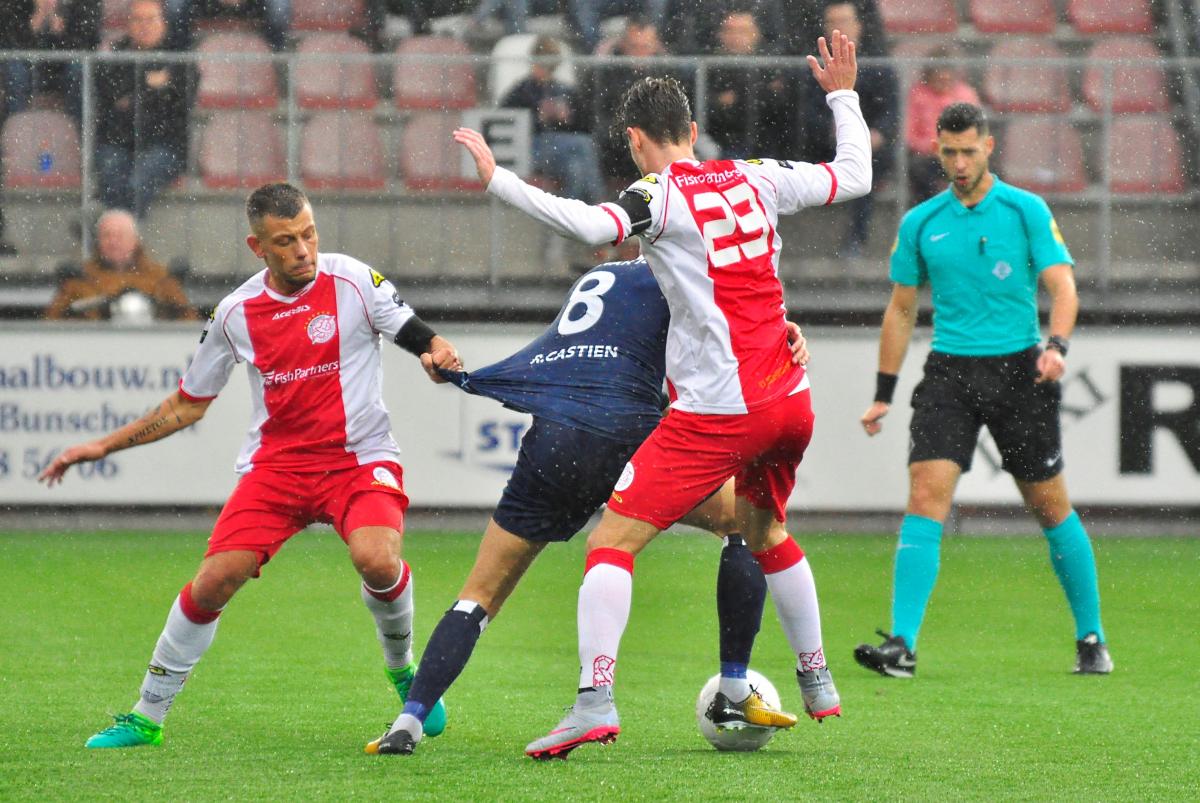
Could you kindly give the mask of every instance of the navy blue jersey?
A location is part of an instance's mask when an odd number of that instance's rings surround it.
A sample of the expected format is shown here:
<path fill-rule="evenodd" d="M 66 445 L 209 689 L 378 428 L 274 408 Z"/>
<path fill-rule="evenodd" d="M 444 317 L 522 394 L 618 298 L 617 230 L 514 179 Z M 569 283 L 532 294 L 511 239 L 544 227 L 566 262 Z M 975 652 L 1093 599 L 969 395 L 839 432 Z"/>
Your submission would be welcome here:
<path fill-rule="evenodd" d="M 496 399 L 512 409 L 625 443 L 640 443 L 659 422 L 664 401 L 661 391 L 665 375 L 665 352 L 669 315 L 667 304 L 646 262 L 639 261 L 608 263 L 594 268 L 578 280 L 552 325 L 521 351 L 499 362 L 471 372 L 441 372 L 465 391 Z"/>

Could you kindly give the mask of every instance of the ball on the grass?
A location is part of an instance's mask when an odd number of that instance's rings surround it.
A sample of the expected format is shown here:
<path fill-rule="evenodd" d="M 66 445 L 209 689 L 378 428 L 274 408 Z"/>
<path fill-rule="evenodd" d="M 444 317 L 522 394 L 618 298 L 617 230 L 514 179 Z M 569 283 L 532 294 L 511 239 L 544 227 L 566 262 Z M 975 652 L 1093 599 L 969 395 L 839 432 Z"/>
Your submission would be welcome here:
<path fill-rule="evenodd" d="M 706 715 L 708 708 L 719 688 L 720 674 L 709 679 L 702 689 L 696 703 L 696 714 L 700 732 L 708 742 L 719 751 L 733 751 L 748 752 L 758 750 L 768 743 L 774 734 L 775 729 L 750 727 L 737 730 L 718 730 L 710 719 Z M 779 710 L 781 703 L 778 692 L 772 683 L 761 674 L 753 670 L 747 670 L 747 678 L 750 684 L 770 706 Z"/>

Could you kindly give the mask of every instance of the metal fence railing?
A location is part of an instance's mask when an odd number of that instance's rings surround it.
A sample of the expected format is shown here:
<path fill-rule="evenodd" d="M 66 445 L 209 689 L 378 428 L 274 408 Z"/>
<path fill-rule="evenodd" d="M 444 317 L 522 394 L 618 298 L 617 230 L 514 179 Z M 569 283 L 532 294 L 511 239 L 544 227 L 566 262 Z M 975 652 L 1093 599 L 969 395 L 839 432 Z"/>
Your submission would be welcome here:
<path fill-rule="evenodd" d="M 339 231 L 348 232 L 371 210 L 414 210 L 442 243 L 422 246 L 429 259 L 461 259 L 463 280 L 494 286 L 505 282 L 504 255 L 523 246 L 524 230 L 508 231 L 509 219 L 477 194 L 456 189 L 463 175 L 453 145 L 405 140 L 404 131 L 418 117 L 436 113 L 456 119 L 464 107 L 494 107 L 498 75 L 522 75 L 528 58 L 502 62 L 476 55 L 171 53 L 0 51 L 0 70 L 8 62 L 76 65 L 63 73 L 79 83 L 79 109 L 60 107 L 78 139 L 78 172 L 56 185 L 18 179 L 32 153 L 44 168 L 47 156 L 16 141 L 15 114 L 9 114 L 3 133 L 4 182 L 0 202 L 23 257 L 76 257 L 91 250 L 91 223 L 100 210 L 96 168 L 97 124 L 103 114 L 96 80 L 107 66 L 128 61 L 140 72 L 165 64 L 188 66 L 188 154 L 180 178 L 151 206 L 142 229 L 162 259 L 205 251 L 203 272 L 217 274 L 238 271 L 240 228 L 231 229 L 227 248 L 212 244 L 210 233 L 234 226 L 245 187 L 212 181 L 199 152 L 209 125 L 239 103 L 238 90 L 253 72 L 275 90 L 253 101 L 258 114 L 268 114 L 282 151 L 277 178 L 305 182 L 305 125 L 317 114 L 339 113 L 367 120 L 382 143 L 381 175 L 359 185 L 317 191 L 338 200 L 321 214 L 338 216 Z M 918 58 L 860 58 L 862 67 L 890 69 L 896 85 L 884 91 L 895 115 L 887 144 L 891 169 L 882 175 L 874 212 L 871 256 L 883 256 L 898 218 L 911 204 L 909 173 L 914 160 L 905 142 L 908 96 L 924 68 L 940 65 L 957 69 L 990 109 L 999 143 L 997 163 L 1001 174 L 1022 166 L 1005 162 L 1007 153 L 1036 154 L 1032 180 L 1054 206 L 1073 209 L 1084 218 L 1091 277 L 1103 293 L 1118 274 L 1113 265 L 1133 258 L 1122 251 L 1123 208 L 1171 225 L 1182 209 L 1194 214 L 1197 197 L 1197 118 L 1188 112 L 1200 67 L 1198 58 L 1113 59 L 996 57 L 937 60 Z M 658 72 L 672 73 L 689 85 L 700 130 L 710 132 L 724 104 L 722 80 L 739 70 L 767 81 L 753 92 L 781 86 L 796 90 L 794 108 L 784 121 L 759 121 L 753 104 L 743 119 L 744 127 L 792 125 L 796 151 L 805 151 L 805 139 L 826 123 L 805 99 L 815 84 L 801 58 L 666 57 L 647 59 L 591 56 L 569 58 L 565 73 L 576 82 L 601 157 L 614 146 L 604 139 L 611 111 L 630 76 Z M 342 110 L 336 93 L 316 105 L 304 99 L 303 66 L 317 63 L 334 70 L 366 67 L 375 86 L 373 96 Z M 400 226 L 360 235 L 375 260 L 387 265 L 402 263 L 415 241 Z M 442 161 L 448 181 L 418 184 L 405 170 L 405 149 L 418 145 Z M 215 65 L 235 72 L 234 99 L 214 103 L 205 94 Z M 1145 260 L 1194 265 L 1197 255 L 1165 238 Z M 409 72 L 429 77 L 425 100 L 398 100 L 394 83 Z M 1156 121 L 1162 141 L 1148 148 L 1143 165 L 1136 164 L 1138 128 L 1127 121 Z M 1069 135 L 1042 144 L 1004 140 L 1009 131 L 1045 131 L 1047 119 Z M 447 95 L 456 70 L 469 76 L 473 89 L 468 101 Z M 34 232 L 67 220 L 78 222 L 78 238 Z M 463 257 L 456 237 L 484 244 L 476 257 Z M 878 104 L 878 87 L 863 83 L 860 94 Z M 228 147 L 260 149 L 265 143 L 234 141 Z M 735 153 L 796 158 L 788 153 Z M 1042 128 L 1028 128 L 1029 120 L 1042 120 Z"/>

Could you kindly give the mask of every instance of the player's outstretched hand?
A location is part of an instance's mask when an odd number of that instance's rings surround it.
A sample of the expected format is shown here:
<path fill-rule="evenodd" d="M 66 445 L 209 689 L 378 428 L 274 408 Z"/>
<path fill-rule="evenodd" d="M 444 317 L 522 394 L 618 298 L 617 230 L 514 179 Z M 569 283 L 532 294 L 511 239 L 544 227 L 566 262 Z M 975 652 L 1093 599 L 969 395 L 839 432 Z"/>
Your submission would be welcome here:
<path fill-rule="evenodd" d="M 496 167 L 496 161 L 492 151 L 481 134 L 473 129 L 463 127 L 456 129 L 453 133 L 454 140 L 465 147 L 474 159 L 479 177 L 485 187 L 490 183 Z"/>
<path fill-rule="evenodd" d="M 827 45 L 825 37 L 819 37 L 817 42 L 820 59 L 812 55 L 807 55 L 807 60 L 814 76 L 818 83 L 827 93 L 839 90 L 853 90 L 857 73 L 856 46 L 849 38 L 837 30 L 833 30 L 831 40 Z"/>
<path fill-rule="evenodd" d="M 887 414 L 890 408 L 890 404 L 879 401 L 875 401 L 862 416 L 861 421 L 863 427 L 868 436 L 873 436 L 882 431 L 882 420 Z"/>
<path fill-rule="evenodd" d="M 786 321 L 788 342 L 791 349 L 793 363 L 799 365 L 807 365 L 810 358 L 809 352 L 806 346 L 806 339 L 803 335 L 799 325 L 791 321 Z"/>
<path fill-rule="evenodd" d="M 57 456 L 43 471 L 38 477 L 38 481 L 46 483 L 49 488 L 61 483 L 64 475 L 68 468 L 76 463 L 93 461 L 98 460 L 106 456 L 105 448 L 97 442 L 90 442 L 68 448 Z"/>
<path fill-rule="evenodd" d="M 1035 383 L 1058 381 L 1065 372 L 1065 359 L 1057 349 L 1045 349 L 1040 356 L 1036 365 L 1038 373 Z"/>

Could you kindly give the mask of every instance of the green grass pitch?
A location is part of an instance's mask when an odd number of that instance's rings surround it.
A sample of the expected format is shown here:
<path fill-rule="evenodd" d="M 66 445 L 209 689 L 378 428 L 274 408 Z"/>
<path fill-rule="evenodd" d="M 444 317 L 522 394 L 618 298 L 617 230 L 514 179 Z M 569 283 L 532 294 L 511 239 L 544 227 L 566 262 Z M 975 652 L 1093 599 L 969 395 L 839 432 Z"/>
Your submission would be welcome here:
<path fill-rule="evenodd" d="M 584 540 L 549 547 L 481 641 L 471 664 L 447 697 L 451 724 L 443 737 L 424 741 L 412 757 L 371 757 L 361 751 L 398 711 L 351 566 L 336 535 L 318 531 L 298 535 L 224 613 L 216 642 L 174 705 L 161 749 L 85 751 L 83 740 L 131 705 L 169 604 L 203 553 L 204 536 L 155 533 L 0 534 L 0 799 L 579 800 L 999 799 L 1122 800 L 1196 799 L 1200 785 L 1200 539 L 1098 539 L 1105 621 L 1117 669 L 1111 677 L 1072 677 L 1073 633 L 1040 538 L 947 539 L 941 578 L 922 636 L 919 677 L 911 682 L 880 679 L 853 664 L 851 648 L 887 622 L 892 537 L 800 535 L 819 582 L 827 653 L 843 698 L 844 717 L 819 726 L 807 719 L 756 754 L 717 754 L 701 740 L 693 716 L 695 695 L 717 666 L 713 591 L 719 544 L 707 535 L 665 534 L 637 561 L 633 615 L 622 646 L 617 692 L 623 731 L 616 745 L 583 747 L 566 762 L 535 763 L 522 755 L 524 744 L 552 727 L 573 697 L 576 675 L 574 611 Z M 405 552 L 415 571 L 418 645 L 456 594 L 475 551 L 477 534 L 413 532 Z M 791 711 L 801 707 L 784 638 L 769 603 L 753 664 L 776 683 Z"/>

